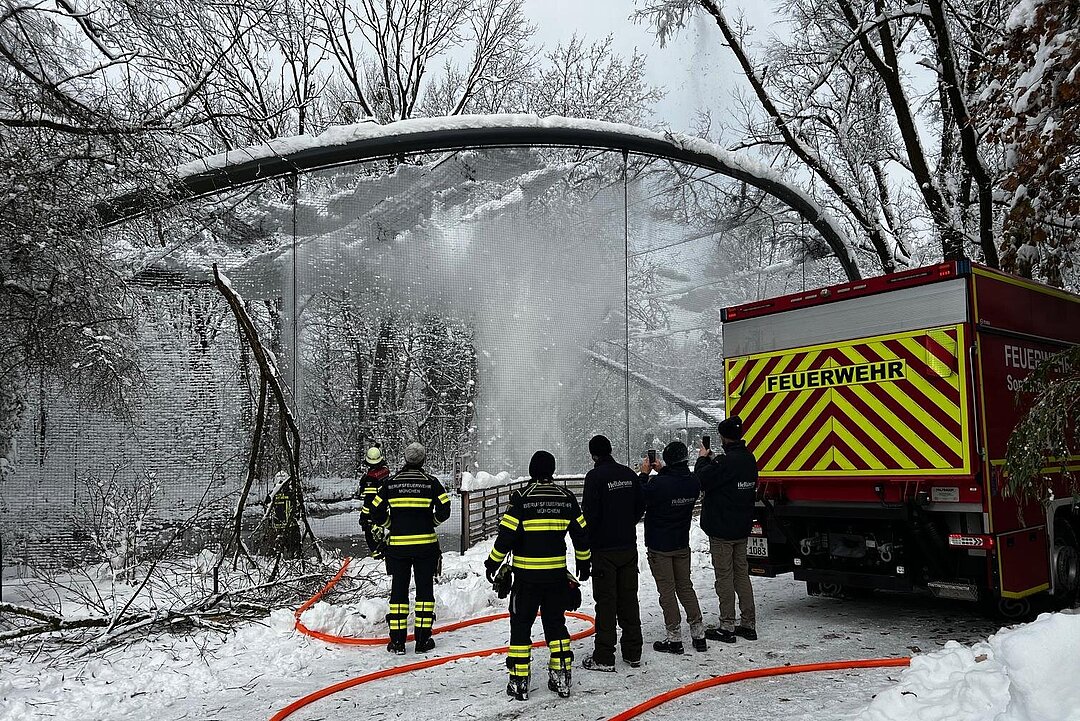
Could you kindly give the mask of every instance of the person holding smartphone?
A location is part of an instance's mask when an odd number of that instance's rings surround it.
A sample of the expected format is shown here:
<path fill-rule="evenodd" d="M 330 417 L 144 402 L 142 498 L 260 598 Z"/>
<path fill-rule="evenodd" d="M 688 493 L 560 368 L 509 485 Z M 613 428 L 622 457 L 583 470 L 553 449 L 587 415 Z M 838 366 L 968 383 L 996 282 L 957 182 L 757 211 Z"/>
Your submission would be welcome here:
<path fill-rule="evenodd" d="M 755 457 L 743 440 L 743 420 L 738 416 L 731 416 L 717 425 L 724 453 L 717 457 L 703 442 L 693 472 L 700 482 L 702 494 L 701 528 L 708 535 L 720 612 L 720 626 L 705 630 L 706 638 L 727 643 L 734 643 L 738 637 L 756 641 L 756 611 L 746 552 L 747 539 L 752 527 L 758 474 Z M 738 599 L 740 618 L 737 625 L 735 617 L 736 595 Z"/>
<path fill-rule="evenodd" d="M 682 654 L 684 649 L 681 633 L 680 603 L 685 611 L 694 649 L 700 652 L 708 650 L 703 619 L 698 598 L 691 580 L 691 555 L 689 537 L 693 513 L 699 495 L 700 485 L 688 467 L 688 450 L 685 444 L 678 440 L 667 443 L 662 453 L 663 463 L 656 462 L 654 450 L 643 461 L 640 472 L 645 501 L 644 523 L 648 562 L 656 585 L 666 629 L 666 637 L 653 643 L 654 650 L 661 653 Z M 655 469 L 657 475 L 649 475 Z"/>

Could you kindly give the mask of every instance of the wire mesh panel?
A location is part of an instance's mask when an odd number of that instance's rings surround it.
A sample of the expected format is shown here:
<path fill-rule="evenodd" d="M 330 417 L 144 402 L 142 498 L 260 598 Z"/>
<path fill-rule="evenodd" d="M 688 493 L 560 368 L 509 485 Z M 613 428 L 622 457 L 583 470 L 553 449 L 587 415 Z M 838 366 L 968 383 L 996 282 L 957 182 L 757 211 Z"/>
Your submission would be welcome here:
<path fill-rule="evenodd" d="M 586 442 L 596 432 L 610 437 L 617 458 L 636 465 L 645 452 L 677 438 L 692 444 L 723 416 L 721 306 L 814 285 L 832 272 L 810 235 L 755 196 L 724 186 L 704 171 L 609 150 L 500 148 L 393 157 L 334 167 L 235 188 L 108 229 L 128 251 L 134 272 L 130 307 L 137 326 L 142 376 L 132 389 L 133 405 L 115 414 L 66 389 L 45 387 L 30 399 L 13 476 L 3 486 L 4 558 L 36 564 L 127 556 L 173 539 L 178 553 L 220 543 L 251 467 L 255 481 L 247 500 L 257 520 L 286 465 L 276 411 L 264 408 L 268 430 L 253 455 L 250 442 L 259 412 L 259 370 L 212 275 L 214 264 L 228 277 L 285 383 L 300 432 L 300 478 L 307 500 L 324 504 L 314 520 L 316 535 L 358 537 L 351 505 L 367 447 L 379 442 L 392 467 L 400 466 L 404 445 L 418 440 L 428 448 L 427 468 L 451 484 L 455 469 L 526 476 L 530 455 L 540 447 L 554 452 L 560 474 L 582 474 L 591 467 Z"/>

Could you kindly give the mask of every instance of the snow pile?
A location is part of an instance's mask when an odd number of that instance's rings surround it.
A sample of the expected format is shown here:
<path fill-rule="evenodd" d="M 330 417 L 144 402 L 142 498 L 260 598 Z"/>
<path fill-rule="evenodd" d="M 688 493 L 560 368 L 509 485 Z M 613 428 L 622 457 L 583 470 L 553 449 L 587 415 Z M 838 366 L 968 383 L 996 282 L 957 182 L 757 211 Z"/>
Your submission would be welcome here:
<path fill-rule="evenodd" d="M 1080 721 L 1080 656 L 1075 652 L 1080 646 L 1080 614 L 1043 614 L 1035 622 L 1005 630 L 969 647 L 950 640 L 940 652 L 914 657 L 898 684 L 877 696 L 858 717 L 862 721 L 895 721 L 915 719 L 922 721 Z"/>
<path fill-rule="evenodd" d="M 491 541 L 472 548 L 463 555 L 452 553 L 443 554 L 443 566 L 441 576 L 436 579 L 435 592 L 436 613 L 439 624 L 452 622 L 505 610 L 506 600 L 499 600 L 484 576 L 483 562 L 491 548 Z M 376 598 L 365 598 L 345 604 L 317 602 L 300 617 L 307 628 L 331 634 L 350 637 L 385 637 L 387 629 L 385 617 L 388 612 L 389 577 L 385 577 L 386 591 Z M 364 573 L 372 569 L 365 565 L 357 573 Z"/>
<path fill-rule="evenodd" d="M 511 478 L 509 472 L 503 471 L 493 475 L 485 471 L 478 471 L 475 475 L 469 472 L 464 472 L 462 475 L 460 490 L 465 491 L 474 491 L 494 487 L 506 485 L 516 482 L 528 480 L 526 477 Z"/>

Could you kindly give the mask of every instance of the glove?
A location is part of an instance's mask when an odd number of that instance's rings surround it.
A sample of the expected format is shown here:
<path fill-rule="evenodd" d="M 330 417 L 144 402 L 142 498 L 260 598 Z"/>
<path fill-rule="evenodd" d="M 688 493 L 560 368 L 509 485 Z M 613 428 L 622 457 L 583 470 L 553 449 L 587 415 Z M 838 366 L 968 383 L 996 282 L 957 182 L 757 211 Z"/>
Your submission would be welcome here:
<path fill-rule="evenodd" d="M 579 581 L 584 582 L 588 580 L 591 574 L 591 561 L 578 561 L 576 565 L 577 577 Z"/>
<path fill-rule="evenodd" d="M 484 561 L 485 571 L 485 575 L 489 583 L 494 583 L 495 575 L 499 569 L 501 563 L 489 558 Z"/>

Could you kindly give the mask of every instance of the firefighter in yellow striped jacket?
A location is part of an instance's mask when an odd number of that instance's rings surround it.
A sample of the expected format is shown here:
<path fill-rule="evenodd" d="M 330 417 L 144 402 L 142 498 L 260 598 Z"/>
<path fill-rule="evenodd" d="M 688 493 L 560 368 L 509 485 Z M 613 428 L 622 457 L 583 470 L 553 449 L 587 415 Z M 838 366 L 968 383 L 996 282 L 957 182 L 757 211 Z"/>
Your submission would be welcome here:
<path fill-rule="evenodd" d="M 591 564 L 591 552 L 579 503 L 573 493 L 554 484 L 555 458 L 542 449 L 533 455 L 529 470 L 532 481 L 526 488 L 511 494 L 509 507 L 501 521 L 494 547 L 485 563 L 488 579 L 493 581 L 509 554 L 514 578 L 510 599 L 510 642 L 507 664 L 509 671 L 507 694 L 518 700 L 528 700 L 530 666 L 531 630 L 539 610 L 550 657 L 548 687 L 562 697 L 569 696 L 573 656 L 564 614 L 576 586 L 567 571 L 565 535 L 569 532 L 575 551 L 577 577 L 582 581 L 588 580 Z"/>
<path fill-rule="evenodd" d="M 426 450 L 420 443 L 411 443 L 404 451 L 405 467 L 386 481 L 372 501 L 369 514 L 371 523 L 384 526 L 386 530 L 385 560 L 387 573 L 392 577 L 388 620 L 390 640 L 386 650 L 399 654 L 404 654 L 408 626 L 410 577 L 415 575 L 416 597 L 414 610 L 415 652 L 421 653 L 434 649 L 435 643 L 431 636 L 435 618 L 434 579 L 442 553 L 434 529 L 450 516 L 450 503 L 444 487 L 438 479 L 424 471 L 422 467 L 426 459 Z"/>

